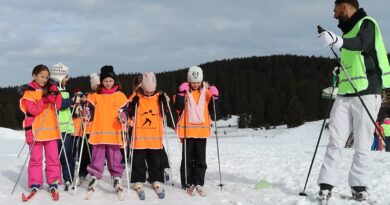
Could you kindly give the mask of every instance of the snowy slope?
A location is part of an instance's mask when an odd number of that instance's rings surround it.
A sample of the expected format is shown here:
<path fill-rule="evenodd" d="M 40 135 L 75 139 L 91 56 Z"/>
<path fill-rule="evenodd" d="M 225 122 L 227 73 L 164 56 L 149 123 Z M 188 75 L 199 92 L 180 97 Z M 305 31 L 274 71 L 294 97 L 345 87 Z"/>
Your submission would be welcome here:
<path fill-rule="evenodd" d="M 130 198 L 125 191 L 126 201 L 119 203 L 110 185 L 110 181 L 106 170 L 103 182 L 99 183 L 98 190 L 90 202 L 84 199 L 87 182 L 83 184 L 78 190 L 76 197 L 73 197 L 72 192 L 68 193 L 62 191 L 60 201 L 52 204 L 72 204 L 76 205 L 87 204 L 157 204 L 161 205 L 176 204 L 201 205 L 230 204 L 234 205 L 259 204 L 297 204 L 301 205 L 312 204 L 319 204 L 314 196 L 318 190 L 316 181 L 328 138 L 329 134 L 325 130 L 307 189 L 307 193 L 312 195 L 308 197 L 297 196 L 302 191 L 322 121 L 308 123 L 298 128 L 288 129 L 283 126 L 273 130 L 238 129 L 233 127 L 219 128 L 219 143 L 221 160 L 222 178 L 224 186 L 222 193 L 218 187 L 219 183 L 215 136 L 208 141 L 207 155 L 208 169 L 206 175 L 206 188 L 208 192 L 207 197 L 190 197 L 180 189 L 179 172 L 180 159 L 181 157 L 179 144 L 172 131 L 169 132 L 169 153 L 172 160 L 174 187 L 167 185 L 166 190 L 166 198 L 160 201 L 151 189 L 146 189 L 146 201 L 142 202 L 138 200 L 134 191 L 130 191 Z M 27 190 L 27 174 L 25 170 L 13 196 L 9 195 L 23 163 L 27 153 L 27 148 L 18 160 L 16 156 L 24 142 L 23 132 L 0 128 L 0 204 L 21 204 L 20 195 Z M 389 153 L 372 152 L 371 172 L 372 184 L 370 191 L 372 198 L 376 200 L 378 204 L 390 204 L 390 197 L 388 193 L 390 181 L 390 157 Z M 349 189 L 347 183 L 347 177 L 353 151 L 346 148 L 341 170 L 340 186 L 336 188 L 337 193 L 349 194 Z M 43 189 L 29 204 L 36 205 L 52 203 L 48 194 Z M 332 198 L 329 204 L 360 204 L 356 202 L 343 200 L 339 198 Z M 256 190 L 255 185 L 262 180 L 266 181 L 272 186 L 269 188 Z M 126 186 L 125 177 L 123 181 Z"/>

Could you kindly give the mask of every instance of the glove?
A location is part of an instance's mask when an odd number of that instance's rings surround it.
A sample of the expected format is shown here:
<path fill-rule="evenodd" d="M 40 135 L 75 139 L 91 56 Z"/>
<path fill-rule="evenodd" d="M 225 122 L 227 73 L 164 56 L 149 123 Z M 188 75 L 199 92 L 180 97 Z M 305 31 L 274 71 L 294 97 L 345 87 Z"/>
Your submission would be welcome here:
<path fill-rule="evenodd" d="M 121 124 L 126 123 L 127 119 L 127 117 L 126 113 L 122 111 L 123 112 L 119 112 L 118 116 L 120 123 L 123 123 Z"/>
<path fill-rule="evenodd" d="M 34 141 L 34 136 L 32 132 L 32 130 L 26 130 L 25 133 L 26 131 L 25 137 L 26 143 L 29 144 L 33 143 Z"/>
<path fill-rule="evenodd" d="M 55 84 L 51 84 L 49 87 L 49 91 L 48 94 L 52 94 L 56 95 L 60 93 L 59 92 L 58 88 Z"/>
<path fill-rule="evenodd" d="M 325 31 L 320 34 L 319 34 L 318 38 L 321 42 L 324 47 L 329 46 L 336 47 L 334 48 L 340 49 L 342 47 L 343 43 L 343 38 L 337 35 L 330 31 Z"/>
<path fill-rule="evenodd" d="M 54 104 L 56 101 L 56 95 L 54 94 L 50 94 L 43 96 L 42 99 L 45 104 Z"/>
<path fill-rule="evenodd" d="M 217 99 L 219 95 L 219 92 L 217 88 L 215 87 L 217 86 L 210 86 L 209 90 L 212 95 L 213 95 L 214 99 Z"/>
<path fill-rule="evenodd" d="M 334 76 L 338 76 L 340 72 L 340 69 L 342 69 L 338 66 L 334 67 L 334 68 L 332 72 Z"/>
<path fill-rule="evenodd" d="M 179 87 L 179 92 L 182 93 L 189 91 L 189 83 L 187 82 L 182 83 Z"/>
<path fill-rule="evenodd" d="M 76 105 L 75 110 L 75 115 L 78 116 L 82 115 L 82 113 L 83 109 L 81 105 Z"/>
<path fill-rule="evenodd" d="M 169 104 L 170 100 L 167 94 L 162 92 L 161 92 L 159 96 L 159 101 L 160 105 L 161 103 L 166 104 L 164 103 Z"/>
<path fill-rule="evenodd" d="M 91 116 L 90 115 L 90 111 L 88 107 L 85 107 L 82 111 L 82 116 L 84 120 L 85 121 L 89 121 Z"/>

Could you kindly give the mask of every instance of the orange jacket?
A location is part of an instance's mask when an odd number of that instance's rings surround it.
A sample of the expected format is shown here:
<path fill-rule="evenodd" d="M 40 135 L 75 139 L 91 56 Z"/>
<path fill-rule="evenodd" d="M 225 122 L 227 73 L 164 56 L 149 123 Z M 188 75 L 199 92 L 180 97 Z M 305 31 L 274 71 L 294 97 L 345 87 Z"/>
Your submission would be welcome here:
<path fill-rule="evenodd" d="M 44 104 L 44 110 L 35 116 L 33 122 L 31 126 L 31 130 L 35 141 L 48 141 L 53 140 L 60 139 L 61 134 L 59 129 L 57 115 L 56 116 L 54 105 L 50 104 Z M 31 115 L 31 113 L 26 105 L 26 101 L 29 101 L 38 104 L 42 97 L 43 91 L 39 90 L 26 90 L 23 96 L 20 100 L 20 108 L 24 114 L 25 114 L 26 118 Z M 28 127 L 24 119 L 23 124 L 24 128 Z"/>
<path fill-rule="evenodd" d="M 118 120 L 118 114 L 119 110 L 127 104 L 127 99 L 124 93 L 118 91 L 112 94 L 97 94 L 89 95 L 88 98 L 89 103 L 94 107 L 94 114 L 91 129 L 89 141 L 92 145 L 103 144 L 113 144 L 122 146 L 123 145 L 122 141 L 121 126 L 120 122 Z"/>
<path fill-rule="evenodd" d="M 139 98 L 136 114 L 136 126 L 133 130 L 134 138 L 133 149 L 163 149 L 163 137 L 164 129 L 162 116 L 159 102 L 159 98 L 160 94 L 156 93 L 155 95 L 149 97 L 141 94 L 137 94 Z"/>
<path fill-rule="evenodd" d="M 197 124 L 189 123 L 188 118 L 188 114 L 187 103 L 186 101 L 185 106 L 184 110 L 181 115 L 176 128 L 176 131 L 179 138 L 209 138 L 211 134 L 211 121 L 209 112 L 208 108 L 208 104 L 209 104 L 212 96 L 209 90 L 206 90 L 205 96 L 206 100 L 206 102 L 204 108 L 204 115 L 205 119 L 203 123 L 199 124 Z M 193 91 L 190 93 L 194 98 L 195 101 L 198 102 L 200 97 L 200 92 L 198 89 L 197 91 Z"/>

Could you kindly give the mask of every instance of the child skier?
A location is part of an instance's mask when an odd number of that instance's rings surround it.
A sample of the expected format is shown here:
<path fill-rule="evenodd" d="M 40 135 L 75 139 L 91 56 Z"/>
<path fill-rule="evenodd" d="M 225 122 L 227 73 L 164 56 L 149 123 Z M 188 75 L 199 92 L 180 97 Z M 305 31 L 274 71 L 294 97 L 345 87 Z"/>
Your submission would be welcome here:
<path fill-rule="evenodd" d="M 164 171 L 164 181 L 166 182 L 171 180 L 170 171 L 170 167 L 168 159 L 168 156 L 165 149 L 164 144 L 163 146 L 163 150 L 161 158 L 161 165 Z M 142 74 L 138 74 L 133 80 L 133 91 L 129 98 L 129 104 L 131 103 L 133 99 L 137 94 L 138 93 L 142 94 L 143 91 L 142 91 L 141 87 L 143 76 Z M 133 123 L 131 122 L 131 120 L 129 124 Z M 163 105 L 166 106 L 168 105 Z M 129 151 L 128 153 L 130 153 Z M 148 178 L 147 176 L 146 178 Z M 148 179 L 147 180 L 148 182 Z"/>
<path fill-rule="evenodd" d="M 381 129 L 380 130 L 376 129 L 375 128 L 374 137 L 373 143 L 371 149 L 373 151 L 382 151 L 383 146 L 382 143 L 382 137 L 380 136 L 384 136 L 383 128 L 382 127 L 379 121 L 376 121 L 377 126 Z"/>
<path fill-rule="evenodd" d="M 163 151 L 163 129 L 164 129 L 162 116 L 161 103 L 166 103 L 167 101 L 166 97 L 159 92 L 156 92 L 156 78 L 153 72 L 146 72 L 143 76 L 140 89 L 134 93 L 129 107 L 130 116 L 134 116 L 133 121 L 134 119 L 132 142 L 133 156 L 131 182 L 134 183 L 134 188 L 137 192 L 141 200 L 145 199 L 143 188 L 143 184 L 146 180 L 146 171 L 148 171 L 148 180 L 152 185 L 158 195 L 159 198 L 165 198 L 165 191 L 162 184 L 164 181 L 164 171 L 161 165 L 161 158 Z M 146 166 L 145 159 L 147 163 L 147 168 Z"/>
<path fill-rule="evenodd" d="M 25 131 L 26 138 L 26 142 L 29 146 L 30 150 L 30 156 L 28 168 L 28 186 L 31 190 L 31 194 L 28 196 L 22 196 L 23 201 L 27 201 L 42 187 L 43 183 L 42 165 L 43 163 L 43 148 L 45 151 L 45 162 L 46 166 L 45 170 L 46 176 L 46 180 L 49 185 L 49 190 L 54 200 L 58 200 L 59 196 L 58 191 L 58 184 L 62 184 L 61 177 L 61 166 L 58 154 L 57 140 L 60 139 L 60 130 L 59 130 L 57 117 L 54 106 L 61 107 L 62 99 L 56 86 L 49 82 L 50 74 L 49 69 L 44 65 L 40 64 L 40 65 L 35 66 L 32 72 L 33 81 L 29 83 L 20 100 L 20 108 L 25 115 L 25 118 L 23 122 L 23 127 Z"/>
<path fill-rule="evenodd" d="M 79 160 L 78 162 L 80 167 L 79 170 L 77 182 L 77 186 L 80 186 L 83 182 L 88 174 L 87 167 L 91 162 L 90 153 L 91 155 L 90 150 L 92 150 L 92 146 L 91 145 L 88 141 L 90 135 L 92 122 L 84 122 L 80 128 L 81 132 L 80 130 L 78 141 L 77 143 L 78 145 L 78 153 L 77 156 L 79 157 L 75 160 Z M 100 78 L 98 74 L 94 73 L 93 73 L 91 74 L 90 75 L 90 82 L 91 90 L 92 90 L 87 96 L 89 97 L 96 94 L 97 88 L 100 84 Z M 87 106 L 88 103 L 87 98 L 82 98 L 80 107 L 81 109 Z M 84 130 L 84 126 L 86 126 L 85 132 L 86 130 L 85 137 L 84 145 L 81 149 L 82 142 L 82 138 Z M 76 113 L 78 110 L 80 109 L 76 109 Z M 82 159 L 79 159 L 80 155 Z M 82 151 L 82 156 L 81 154 Z"/>
<path fill-rule="evenodd" d="M 175 107 L 179 112 L 179 121 L 176 130 L 178 137 L 183 141 L 182 158 L 180 171 L 181 173 L 181 182 L 182 186 L 190 195 L 194 195 L 194 188 L 202 196 L 206 196 L 206 192 L 203 186 L 204 184 L 205 173 L 207 168 L 206 159 L 206 143 L 211 133 L 211 124 L 210 113 L 214 112 L 213 107 L 212 96 L 215 100 L 218 96 L 218 89 L 214 86 L 208 87 L 207 83 L 203 82 L 203 72 L 201 68 L 193 65 L 189 70 L 187 76 L 187 82 L 181 84 L 176 95 L 175 103 Z"/>
<path fill-rule="evenodd" d="M 74 138 L 73 134 L 74 130 L 74 127 L 71 114 L 72 116 L 71 106 L 73 105 L 73 101 L 70 96 L 65 87 L 69 79 L 68 74 L 69 68 L 62 63 L 54 64 L 50 71 L 51 75 L 50 76 L 53 81 L 57 86 L 59 90 L 62 97 L 62 103 L 60 107 L 57 107 L 59 123 L 61 132 L 62 140 L 58 140 L 58 151 L 61 153 L 60 158 L 62 169 L 62 174 L 65 186 L 64 190 L 68 191 L 69 187 L 74 176 L 74 170 L 75 164 L 73 155 L 72 148 L 74 142 Z"/>
<path fill-rule="evenodd" d="M 126 120 L 126 114 L 122 110 L 127 106 L 127 98 L 120 90 L 120 86 L 117 80 L 117 76 L 114 71 L 112 66 L 106 66 L 101 67 L 100 79 L 101 83 L 97 88 L 96 94 L 90 95 L 88 97 L 88 108 L 83 109 L 83 115 L 86 120 L 93 121 L 89 141 L 92 145 L 92 160 L 90 165 L 86 168 L 92 177 L 92 179 L 88 188 L 90 193 L 95 190 L 99 179 L 101 179 L 103 174 L 105 158 L 107 162 L 108 169 L 113 179 L 113 185 L 116 191 L 120 192 L 123 190 L 120 179 L 123 173 L 123 168 L 121 164 L 122 156 L 120 152 L 120 146 L 123 145 L 121 130 L 121 125 L 118 119 L 118 115 L 121 120 Z"/>

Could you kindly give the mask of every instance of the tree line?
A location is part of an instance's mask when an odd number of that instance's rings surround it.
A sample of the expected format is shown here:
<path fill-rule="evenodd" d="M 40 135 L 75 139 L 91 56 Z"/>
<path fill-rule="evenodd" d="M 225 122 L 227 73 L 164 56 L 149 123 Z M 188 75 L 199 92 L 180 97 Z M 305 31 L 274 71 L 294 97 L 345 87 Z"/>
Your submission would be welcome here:
<path fill-rule="evenodd" d="M 325 57 L 288 55 L 275 55 L 271 56 L 258 56 L 219 60 L 198 65 L 204 70 L 204 80 L 218 87 L 220 94 L 217 109 L 217 118 L 225 118 L 231 115 L 239 115 L 239 127 L 267 127 L 286 124 L 290 127 L 300 126 L 304 121 L 311 121 L 323 118 L 329 101 L 321 98 L 322 89 L 331 85 L 332 70 L 335 65 L 334 60 Z M 15 129 L 21 129 L 24 116 L 19 107 L 20 91 L 22 86 L 0 88 L 0 126 Z M 158 89 L 166 92 L 170 96 L 174 95 L 178 86 L 186 80 L 187 68 L 157 73 L 157 85 Z M 90 92 L 90 83 L 88 75 L 70 78 L 67 88 L 70 93 L 77 87 L 83 92 Z M 122 86 L 122 91 L 127 95 L 131 95 L 133 78 L 140 73 L 130 73 L 128 74 L 119 74 L 118 79 Z"/>

